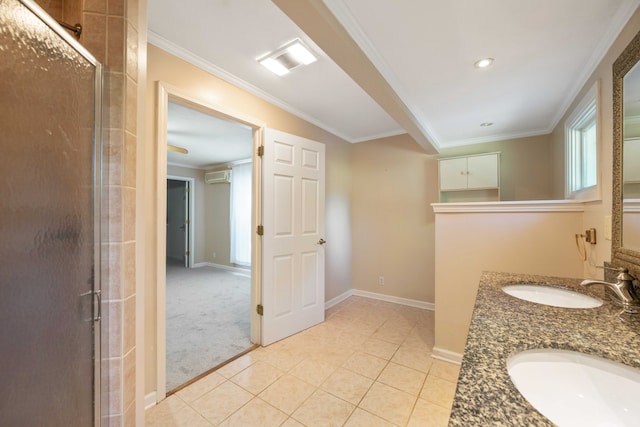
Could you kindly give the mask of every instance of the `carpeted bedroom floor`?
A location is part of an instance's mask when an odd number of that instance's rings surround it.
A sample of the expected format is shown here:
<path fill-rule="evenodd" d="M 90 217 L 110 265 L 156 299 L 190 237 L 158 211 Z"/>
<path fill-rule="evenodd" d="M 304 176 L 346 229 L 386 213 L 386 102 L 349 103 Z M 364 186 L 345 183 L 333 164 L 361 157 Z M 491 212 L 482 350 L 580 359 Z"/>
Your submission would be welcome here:
<path fill-rule="evenodd" d="M 189 269 L 168 260 L 166 282 L 166 333 L 166 390 L 170 391 L 251 347 L 250 336 L 250 273 L 243 274 L 212 267 L 202 267 Z"/>

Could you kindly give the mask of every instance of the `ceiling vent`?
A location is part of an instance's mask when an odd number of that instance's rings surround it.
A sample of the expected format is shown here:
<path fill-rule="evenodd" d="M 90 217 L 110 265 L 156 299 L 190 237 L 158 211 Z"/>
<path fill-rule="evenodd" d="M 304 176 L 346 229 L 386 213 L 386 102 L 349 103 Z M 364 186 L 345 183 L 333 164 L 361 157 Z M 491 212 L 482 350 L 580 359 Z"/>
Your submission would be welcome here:
<path fill-rule="evenodd" d="M 318 59 L 311 53 L 310 49 L 305 46 L 301 40 L 295 39 L 277 50 L 266 55 L 258 59 L 258 62 L 266 68 L 280 76 L 287 74 L 292 70 L 302 65 L 307 65 L 314 62 Z"/>

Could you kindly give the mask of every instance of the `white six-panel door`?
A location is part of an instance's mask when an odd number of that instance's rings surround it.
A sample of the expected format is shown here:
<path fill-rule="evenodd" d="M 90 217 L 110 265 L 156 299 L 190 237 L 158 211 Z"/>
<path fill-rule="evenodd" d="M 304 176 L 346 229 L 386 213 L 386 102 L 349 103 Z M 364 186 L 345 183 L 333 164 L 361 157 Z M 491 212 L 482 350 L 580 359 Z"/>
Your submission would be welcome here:
<path fill-rule="evenodd" d="M 324 321 L 324 245 L 325 161 L 325 145 L 320 143 L 271 129 L 265 129 L 263 168 L 263 270 L 262 303 L 263 307 L 261 344 L 267 345 Z"/>

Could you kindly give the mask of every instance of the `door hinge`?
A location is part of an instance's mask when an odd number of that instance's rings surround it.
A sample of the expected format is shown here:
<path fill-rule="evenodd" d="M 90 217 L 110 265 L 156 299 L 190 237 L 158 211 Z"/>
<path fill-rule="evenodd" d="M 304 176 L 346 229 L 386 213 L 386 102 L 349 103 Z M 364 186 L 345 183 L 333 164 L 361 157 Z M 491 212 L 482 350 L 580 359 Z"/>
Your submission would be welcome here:
<path fill-rule="evenodd" d="M 264 229 L 263 225 L 258 225 L 257 228 L 256 232 L 259 236 L 263 236 L 264 234 Z"/>
<path fill-rule="evenodd" d="M 189 250 L 188 252 L 187 250 L 185 253 L 186 256 L 189 256 L 190 254 Z"/>
<path fill-rule="evenodd" d="M 261 316 L 264 314 L 264 310 L 263 305 L 259 304 L 258 304 L 256 308 L 257 314 Z"/>
<path fill-rule="evenodd" d="M 189 225 L 190 224 L 189 220 L 185 220 L 185 225 Z"/>
<path fill-rule="evenodd" d="M 264 154 L 264 146 L 259 146 L 257 151 L 257 155 L 260 157 L 262 157 Z"/>
<path fill-rule="evenodd" d="M 189 193 L 190 192 L 190 188 L 188 187 L 189 186 L 185 187 L 185 193 Z"/>

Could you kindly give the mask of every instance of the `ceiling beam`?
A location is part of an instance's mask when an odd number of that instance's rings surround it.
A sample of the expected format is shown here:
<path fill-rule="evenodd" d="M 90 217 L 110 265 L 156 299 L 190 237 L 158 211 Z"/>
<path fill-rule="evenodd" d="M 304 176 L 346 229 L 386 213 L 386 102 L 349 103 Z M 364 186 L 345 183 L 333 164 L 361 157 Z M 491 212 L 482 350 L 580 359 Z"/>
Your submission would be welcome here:
<path fill-rule="evenodd" d="M 418 120 L 341 24 L 321 0 L 271 0 L 297 25 L 382 108 L 407 131 L 410 136 L 429 154 L 437 154 L 438 150 L 428 138 Z"/>

